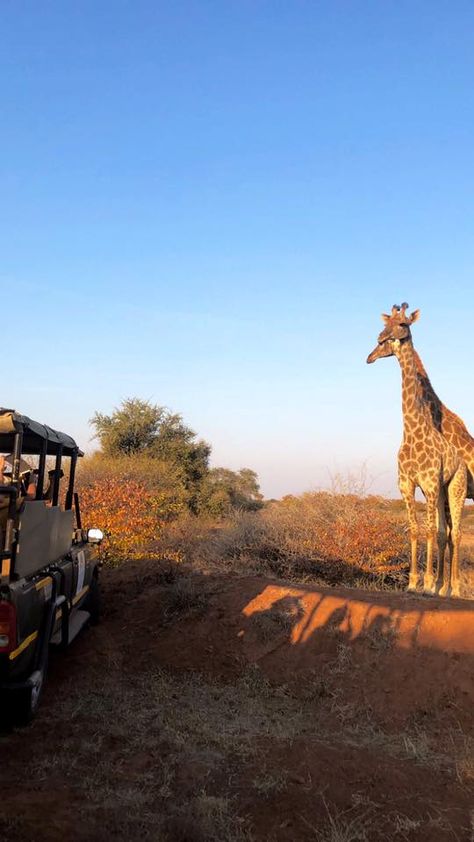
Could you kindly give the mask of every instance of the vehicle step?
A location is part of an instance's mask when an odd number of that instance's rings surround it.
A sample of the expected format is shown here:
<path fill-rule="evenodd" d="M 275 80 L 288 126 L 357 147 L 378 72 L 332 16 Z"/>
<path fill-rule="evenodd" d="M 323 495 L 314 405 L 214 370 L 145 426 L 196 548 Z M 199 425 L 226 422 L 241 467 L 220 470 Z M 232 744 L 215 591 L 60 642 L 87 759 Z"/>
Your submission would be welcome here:
<path fill-rule="evenodd" d="M 68 642 L 71 643 L 79 633 L 84 626 L 90 619 L 90 612 L 83 610 L 76 610 L 72 615 L 69 622 L 69 629 Z M 51 638 L 51 643 L 54 645 L 60 645 L 62 642 L 61 637 L 62 637 L 60 628 Z"/>

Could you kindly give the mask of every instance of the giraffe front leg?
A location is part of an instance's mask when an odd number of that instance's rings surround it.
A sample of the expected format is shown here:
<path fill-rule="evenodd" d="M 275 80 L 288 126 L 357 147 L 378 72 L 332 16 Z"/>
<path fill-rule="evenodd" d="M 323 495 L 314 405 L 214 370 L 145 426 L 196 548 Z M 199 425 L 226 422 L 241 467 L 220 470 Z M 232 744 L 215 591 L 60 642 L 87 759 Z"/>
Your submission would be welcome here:
<path fill-rule="evenodd" d="M 400 490 L 406 506 L 410 535 L 410 546 L 411 552 L 408 591 L 416 592 L 418 587 L 418 523 L 415 500 L 415 487 L 414 483 L 400 476 L 399 481 Z"/>
<path fill-rule="evenodd" d="M 448 526 L 450 535 L 452 526 L 447 494 L 443 488 L 443 492 L 440 496 L 438 503 L 437 534 L 438 532 L 438 565 L 435 590 L 439 594 L 442 590 L 445 576 L 446 554 L 446 547 L 448 543 Z"/>
<path fill-rule="evenodd" d="M 451 571 L 450 594 L 454 597 L 461 597 L 460 588 L 459 563 L 459 548 L 461 535 L 459 530 L 456 534 L 453 529 L 453 548 L 451 560 Z"/>
<path fill-rule="evenodd" d="M 433 554 L 436 532 L 436 524 L 437 510 L 438 500 L 436 494 L 426 495 L 426 530 L 427 536 L 426 567 L 423 588 L 424 592 L 432 595 L 435 591 L 435 582 L 433 568 Z"/>

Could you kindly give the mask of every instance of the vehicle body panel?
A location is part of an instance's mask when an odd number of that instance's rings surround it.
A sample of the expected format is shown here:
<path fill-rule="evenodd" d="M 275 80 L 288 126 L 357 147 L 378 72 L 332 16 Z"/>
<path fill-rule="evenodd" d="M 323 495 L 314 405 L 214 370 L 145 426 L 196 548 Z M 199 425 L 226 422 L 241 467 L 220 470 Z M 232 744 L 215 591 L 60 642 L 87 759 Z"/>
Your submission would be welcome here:
<path fill-rule="evenodd" d="M 0 616 L 2 624 L 0 643 L 0 691 L 11 695 L 22 690 L 41 688 L 46 668 L 50 643 L 66 646 L 90 616 L 85 609 L 93 580 L 98 576 L 99 564 L 97 544 L 82 527 L 78 496 L 74 491 L 75 470 L 78 457 L 83 455 L 73 439 L 14 411 L 0 408 L 0 454 L 8 450 L 8 457 L 1 456 L 0 485 Z M 60 481 L 64 475 L 60 465 L 64 456 L 70 459 L 66 493 L 60 497 Z M 49 487 L 44 491 L 47 456 L 55 456 L 54 468 L 48 471 Z M 38 467 L 34 468 L 22 459 L 23 454 L 38 456 Z"/>

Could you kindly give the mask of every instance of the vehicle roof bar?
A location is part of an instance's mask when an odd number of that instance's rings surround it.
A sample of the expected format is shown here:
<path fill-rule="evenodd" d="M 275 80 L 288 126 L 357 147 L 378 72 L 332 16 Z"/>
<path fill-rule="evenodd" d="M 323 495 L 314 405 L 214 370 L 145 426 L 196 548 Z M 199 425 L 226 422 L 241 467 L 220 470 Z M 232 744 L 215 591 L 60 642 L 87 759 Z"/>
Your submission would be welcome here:
<path fill-rule="evenodd" d="M 45 469 L 46 464 L 47 448 L 47 440 L 44 440 L 40 456 L 38 470 L 37 481 L 37 485 L 35 499 L 40 501 L 43 497 L 43 492 Z"/>
<path fill-rule="evenodd" d="M 52 500 L 52 506 L 57 506 L 59 497 L 59 489 L 60 477 L 61 461 L 63 448 L 60 444 L 56 456 L 54 474 L 54 480 Z"/>
<path fill-rule="evenodd" d="M 72 509 L 75 475 L 78 453 L 76 452 L 71 455 L 70 468 L 69 480 L 65 503 L 65 510 L 69 510 Z"/>

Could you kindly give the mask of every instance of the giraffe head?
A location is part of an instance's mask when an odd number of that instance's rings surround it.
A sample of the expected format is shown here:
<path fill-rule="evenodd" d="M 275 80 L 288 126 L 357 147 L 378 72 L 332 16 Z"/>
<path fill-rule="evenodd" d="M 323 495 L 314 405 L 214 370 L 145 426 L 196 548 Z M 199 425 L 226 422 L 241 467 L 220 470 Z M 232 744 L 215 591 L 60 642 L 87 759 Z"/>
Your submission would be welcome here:
<path fill-rule="evenodd" d="M 415 310 L 409 316 L 406 311 L 408 307 L 408 303 L 403 303 L 400 307 L 394 304 L 390 315 L 382 314 L 382 319 L 385 325 L 384 330 L 379 334 L 378 343 L 374 350 L 370 353 L 367 359 L 367 363 L 371 363 L 380 358 L 399 354 L 401 343 L 411 339 L 410 325 L 417 321 L 420 314 L 420 310 Z"/>

